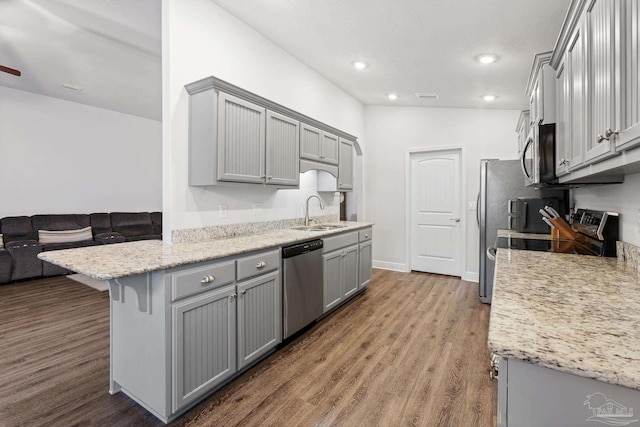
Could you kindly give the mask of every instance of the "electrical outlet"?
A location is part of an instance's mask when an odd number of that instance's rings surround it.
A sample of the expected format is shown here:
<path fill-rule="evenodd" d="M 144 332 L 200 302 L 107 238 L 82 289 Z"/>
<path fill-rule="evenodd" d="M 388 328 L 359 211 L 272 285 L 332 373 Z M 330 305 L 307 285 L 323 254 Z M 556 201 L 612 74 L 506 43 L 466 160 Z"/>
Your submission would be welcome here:
<path fill-rule="evenodd" d="M 262 203 L 253 203 L 252 205 L 253 215 L 260 215 L 262 212 Z"/>
<path fill-rule="evenodd" d="M 476 211 L 477 209 L 477 201 L 473 200 L 475 201 L 468 201 L 468 211 Z"/>
<path fill-rule="evenodd" d="M 226 204 L 219 204 L 219 217 L 222 218 L 226 218 L 228 215 L 228 205 Z"/>

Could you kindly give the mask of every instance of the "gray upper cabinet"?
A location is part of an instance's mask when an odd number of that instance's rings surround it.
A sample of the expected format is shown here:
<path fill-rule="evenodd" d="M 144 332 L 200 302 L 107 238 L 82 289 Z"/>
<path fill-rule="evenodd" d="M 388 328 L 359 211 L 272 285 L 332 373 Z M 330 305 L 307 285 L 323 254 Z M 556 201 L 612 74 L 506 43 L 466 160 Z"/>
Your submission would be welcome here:
<path fill-rule="evenodd" d="M 265 118 L 266 110 L 260 106 L 220 91 L 218 98 L 218 181 L 225 181 L 255 183 L 263 183 L 265 176 Z"/>
<path fill-rule="evenodd" d="M 570 129 L 570 150 L 571 156 L 568 166 L 569 170 L 574 170 L 580 167 L 584 164 L 584 151 L 583 147 L 586 136 L 587 110 L 586 97 L 587 84 L 586 83 L 586 54 L 585 19 L 581 19 L 581 21 L 571 37 L 567 51 L 566 62 L 565 66 L 567 69 L 569 84 L 569 98 L 571 115 L 567 118 Z"/>
<path fill-rule="evenodd" d="M 281 340 L 282 333 L 281 284 L 279 270 L 239 283 L 237 287 L 238 291 L 238 368 L 241 369 L 257 360 L 276 346 Z"/>
<path fill-rule="evenodd" d="M 326 132 L 322 132 L 321 156 L 321 160 L 325 163 L 334 164 L 338 164 L 339 158 L 339 153 L 338 144 L 339 138 L 336 136 Z"/>
<path fill-rule="evenodd" d="M 300 123 L 297 121 L 267 109 L 266 136 L 266 183 L 269 184 L 298 187 L 299 183 L 299 143 L 300 133 L 299 131 Z"/>
<path fill-rule="evenodd" d="M 338 191 L 346 191 L 353 190 L 353 142 L 340 138 L 339 143 L 338 187 Z"/>
<path fill-rule="evenodd" d="M 636 0 L 622 0 L 620 6 L 623 10 L 624 18 L 621 23 L 623 30 L 623 48 L 621 48 L 625 66 L 622 82 L 625 89 L 622 93 L 623 114 L 621 114 L 621 131 L 616 141 L 617 150 L 625 150 L 640 145 L 640 3 Z"/>
<path fill-rule="evenodd" d="M 301 123 L 300 142 L 300 158 L 317 161 L 324 163 L 337 165 L 339 153 L 338 145 L 339 137 L 304 123 Z"/>
<path fill-rule="evenodd" d="M 526 92 L 529 97 L 529 113 L 531 125 L 551 123 L 555 123 L 555 105 L 556 101 L 555 94 L 555 78 L 553 70 L 549 64 L 552 52 L 547 52 L 535 55 L 534 61 L 527 85 Z"/>
<path fill-rule="evenodd" d="M 173 398 L 172 407 L 173 413 L 191 403 L 225 381 L 236 372 L 236 322 L 235 285 L 229 285 L 197 296 L 172 306 L 173 346 Z"/>
<path fill-rule="evenodd" d="M 335 176 L 340 152 L 339 142 L 341 138 L 352 141 L 357 140 L 353 136 L 214 77 L 207 78 L 185 85 L 189 98 L 189 185 L 196 186 L 251 184 L 271 185 L 284 188 L 299 186 L 300 162 L 304 158 L 306 169 L 318 169 L 329 168 Z"/>
<path fill-rule="evenodd" d="M 619 26 L 617 22 L 619 16 L 616 10 L 619 4 L 618 0 L 590 0 L 587 4 L 585 15 L 587 42 L 587 93 L 588 117 L 586 123 L 586 145 L 584 155 L 585 164 L 600 160 L 615 154 L 615 145 L 613 141 L 614 131 L 620 128 L 619 121 L 618 101 L 619 91 L 615 91 L 619 84 L 620 46 L 617 34 Z"/>
<path fill-rule="evenodd" d="M 571 136 L 568 116 L 569 118 L 571 113 L 570 94 L 570 84 L 566 64 L 566 54 L 557 69 L 556 78 L 556 113 L 557 117 L 556 126 L 556 152 L 555 156 L 556 160 L 555 171 L 557 176 L 561 176 L 566 175 L 569 171 L 568 167 L 571 155 L 570 150 L 570 142 Z"/>

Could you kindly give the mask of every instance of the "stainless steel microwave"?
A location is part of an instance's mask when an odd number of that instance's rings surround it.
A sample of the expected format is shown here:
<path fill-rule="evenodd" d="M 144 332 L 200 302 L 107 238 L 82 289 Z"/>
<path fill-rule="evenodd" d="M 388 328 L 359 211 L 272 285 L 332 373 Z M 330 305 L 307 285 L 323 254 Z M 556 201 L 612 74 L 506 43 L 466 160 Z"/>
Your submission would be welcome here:
<path fill-rule="evenodd" d="M 520 158 L 522 168 L 525 178 L 525 182 L 527 186 L 534 186 L 538 187 L 557 183 L 557 178 L 555 172 L 555 123 L 547 124 L 535 125 L 531 127 Z"/>

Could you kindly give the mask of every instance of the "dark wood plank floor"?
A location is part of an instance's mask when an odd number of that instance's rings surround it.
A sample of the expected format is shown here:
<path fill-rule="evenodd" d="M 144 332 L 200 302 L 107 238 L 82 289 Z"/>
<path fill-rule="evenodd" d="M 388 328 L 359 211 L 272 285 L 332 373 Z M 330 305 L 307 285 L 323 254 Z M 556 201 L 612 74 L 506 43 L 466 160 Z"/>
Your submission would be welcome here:
<path fill-rule="evenodd" d="M 489 307 L 480 303 L 477 296 L 477 285 L 454 278 L 422 273 L 401 273 L 374 269 L 374 278 L 367 291 L 248 371 L 172 424 L 180 426 L 495 426 L 496 384 L 489 380 L 487 338 Z M 0 286 L 0 426 L 29 426 L 34 425 L 157 426 L 162 424 L 122 393 L 112 396 L 108 394 L 109 344 L 108 293 L 97 291 L 63 277 Z"/>

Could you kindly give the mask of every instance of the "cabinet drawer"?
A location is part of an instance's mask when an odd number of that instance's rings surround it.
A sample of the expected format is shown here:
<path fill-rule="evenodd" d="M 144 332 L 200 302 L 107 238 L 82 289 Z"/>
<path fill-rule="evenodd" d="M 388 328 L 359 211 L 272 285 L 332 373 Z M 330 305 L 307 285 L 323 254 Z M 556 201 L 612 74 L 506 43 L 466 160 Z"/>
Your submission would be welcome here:
<path fill-rule="evenodd" d="M 235 261 L 228 261 L 220 263 L 210 264 L 183 270 L 171 274 L 171 283 L 172 301 L 191 295 L 206 291 L 235 281 Z"/>
<path fill-rule="evenodd" d="M 358 231 L 353 231 L 325 238 L 323 238 L 323 253 L 327 253 L 332 251 L 338 249 L 358 243 Z"/>
<path fill-rule="evenodd" d="M 238 281 L 271 271 L 280 268 L 280 249 L 270 251 L 242 258 L 237 261 L 237 277 Z"/>
<path fill-rule="evenodd" d="M 370 241 L 372 238 L 372 228 L 365 228 L 367 229 L 359 230 L 359 242 L 363 242 Z"/>

